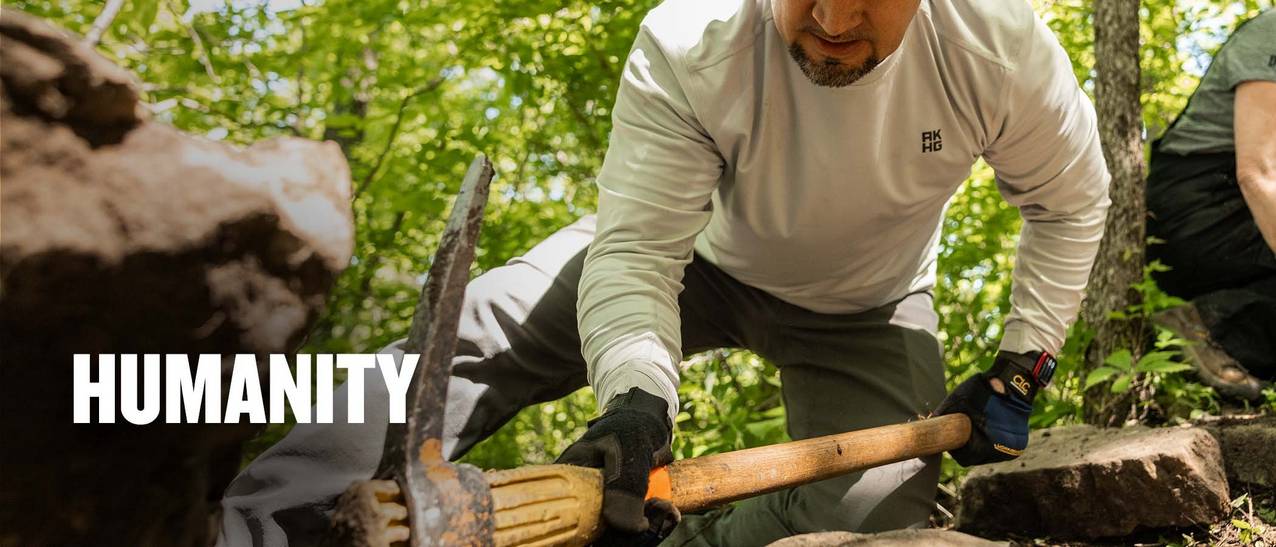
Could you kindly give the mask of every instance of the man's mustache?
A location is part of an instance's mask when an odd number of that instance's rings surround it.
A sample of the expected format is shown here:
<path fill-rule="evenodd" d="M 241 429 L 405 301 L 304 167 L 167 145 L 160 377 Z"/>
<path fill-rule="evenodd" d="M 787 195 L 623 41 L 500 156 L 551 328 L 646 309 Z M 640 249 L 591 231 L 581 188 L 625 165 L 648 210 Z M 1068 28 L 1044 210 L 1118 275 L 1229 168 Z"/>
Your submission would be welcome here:
<path fill-rule="evenodd" d="M 826 32 L 816 24 L 807 24 L 800 29 L 804 32 L 809 33 L 829 42 L 840 43 L 858 40 L 867 40 L 871 37 L 868 32 L 861 30 L 851 31 L 835 36 L 831 35 Z"/>

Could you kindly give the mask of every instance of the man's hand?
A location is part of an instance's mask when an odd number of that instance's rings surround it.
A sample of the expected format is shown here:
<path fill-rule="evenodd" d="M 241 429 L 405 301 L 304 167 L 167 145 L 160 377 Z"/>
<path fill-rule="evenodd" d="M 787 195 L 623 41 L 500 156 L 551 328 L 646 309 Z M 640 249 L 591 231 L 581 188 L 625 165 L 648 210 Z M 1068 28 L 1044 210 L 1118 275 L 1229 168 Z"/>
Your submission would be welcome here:
<path fill-rule="evenodd" d="M 1017 458 L 1027 446 L 1029 433 L 1028 420 L 1036 392 L 1048 383 L 1055 369 L 1055 359 L 1047 353 L 1034 353 L 1023 354 L 1001 351 L 997 355 L 990 370 L 973 376 L 954 389 L 937 409 L 936 414 L 963 413 L 970 417 L 972 425 L 971 439 L 963 447 L 949 452 L 961 466 L 972 466 Z"/>
<path fill-rule="evenodd" d="M 668 420 L 667 402 L 636 387 L 626 393 L 615 397 L 608 403 L 602 416 L 591 422 L 587 432 L 563 452 L 556 462 L 602 469 L 604 481 L 603 519 L 609 529 L 596 544 L 619 545 L 654 545 L 671 532 L 680 519 L 680 513 L 666 500 L 644 501 L 650 471 L 655 467 L 668 464 L 673 460 L 670 446 L 672 427 Z"/>

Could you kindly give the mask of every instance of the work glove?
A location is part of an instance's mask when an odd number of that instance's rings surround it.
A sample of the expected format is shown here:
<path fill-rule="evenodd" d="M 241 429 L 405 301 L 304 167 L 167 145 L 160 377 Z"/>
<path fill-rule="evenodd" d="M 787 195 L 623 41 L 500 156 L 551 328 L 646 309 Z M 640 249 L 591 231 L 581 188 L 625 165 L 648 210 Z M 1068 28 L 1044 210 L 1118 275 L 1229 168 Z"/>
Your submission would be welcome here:
<path fill-rule="evenodd" d="M 602 517 L 608 528 L 596 545 L 655 545 L 671 532 L 680 519 L 680 513 L 666 500 L 644 501 L 648 487 L 649 473 L 653 468 L 671 463 L 673 459 L 670 446 L 672 430 L 667 411 L 669 403 L 636 387 L 608 402 L 602 415 L 589 423 L 588 431 L 561 454 L 556 463 L 568 464 L 602 469 L 604 484 Z"/>
<path fill-rule="evenodd" d="M 1028 420 L 1036 393 L 1048 384 L 1056 366 L 1055 357 L 1043 352 L 1018 353 L 999 351 L 991 368 L 968 379 L 956 387 L 939 406 L 935 414 L 963 413 L 970 417 L 972 426 L 971 437 L 965 445 L 949 452 L 957 462 L 965 467 L 1015 459 L 1027 448 L 1029 433 Z M 994 380 L 998 380 L 1002 387 L 1001 393 L 993 387 Z"/>

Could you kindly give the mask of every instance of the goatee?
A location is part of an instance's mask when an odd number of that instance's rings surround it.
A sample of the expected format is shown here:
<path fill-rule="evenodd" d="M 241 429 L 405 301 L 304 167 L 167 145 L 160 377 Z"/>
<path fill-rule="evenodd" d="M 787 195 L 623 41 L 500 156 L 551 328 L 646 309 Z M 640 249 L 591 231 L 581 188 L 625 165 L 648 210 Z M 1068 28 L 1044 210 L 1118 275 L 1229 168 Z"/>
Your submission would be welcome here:
<path fill-rule="evenodd" d="M 800 45 L 794 43 L 790 45 L 789 52 L 791 56 L 808 78 L 816 85 L 830 87 L 843 87 L 852 84 L 873 70 L 881 62 L 874 56 L 870 56 L 860 67 L 849 67 L 834 59 L 827 59 L 823 62 L 814 62 Z"/>

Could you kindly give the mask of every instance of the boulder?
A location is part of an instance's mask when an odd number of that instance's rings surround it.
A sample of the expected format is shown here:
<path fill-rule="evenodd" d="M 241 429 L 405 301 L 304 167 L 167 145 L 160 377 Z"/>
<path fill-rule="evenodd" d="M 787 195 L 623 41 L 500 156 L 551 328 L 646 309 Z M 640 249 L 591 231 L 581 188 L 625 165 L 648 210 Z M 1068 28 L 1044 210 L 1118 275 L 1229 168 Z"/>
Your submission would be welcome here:
<path fill-rule="evenodd" d="M 987 537 L 1041 537 L 1094 539 L 1125 536 L 1137 530 L 1178 527 L 1215 522 L 1229 515 L 1229 493 L 1219 446 L 1212 435 L 1200 428 L 1144 428 L 1100 429 L 1089 426 L 1074 426 L 1033 432 L 1027 452 L 1018 459 L 977 468 L 970 473 L 961 487 L 956 529 Z"/>
<path fill-rule="evenodd" d="M 1203 425 L 1219 442 L 1223 457 L 1226 476 L 1230 481 L 1268 487 L 1276 487 L 1276 416 L 1264 417 L 1234 417 L 1226 418 Z"/>
<path fill-rule="evenodd" d="M 920 545 L 932 547 L 987 547 L 1008 546 L 1008 542 L 996 542 L 950 530 L 930 529 L 910 529 L 871 534 L 844 532 L 829 532 L 804 534 L 784 539 L 771 543 L 769 547 L 910 547 Z"/>
<path fill-rule="evenodd" d="M 252 425 L 165 425 L 162 418 L 151 426 L 74 424 L 71 415 L 73 353 L 287 353 L 294 350 L 319 314 L 334 281 L 350 259 L 353 243 L 349 170 L 336 144 L 283 138 L 241 148 L 194 137 L 146 118 L 132 76 L 81 44 L 79 39 L 20 12 L 5 9 L 0 20 L 0 217 L 0 367 L 5 391 L 0 398 L 0 470 L 0 545 L 208 545 L 211 517 L 224 487 L 240 464 L 240 444 L 260 428 Z"/>

